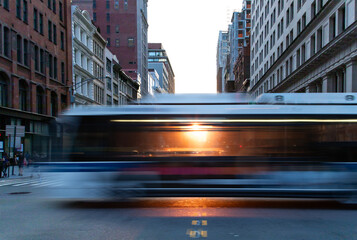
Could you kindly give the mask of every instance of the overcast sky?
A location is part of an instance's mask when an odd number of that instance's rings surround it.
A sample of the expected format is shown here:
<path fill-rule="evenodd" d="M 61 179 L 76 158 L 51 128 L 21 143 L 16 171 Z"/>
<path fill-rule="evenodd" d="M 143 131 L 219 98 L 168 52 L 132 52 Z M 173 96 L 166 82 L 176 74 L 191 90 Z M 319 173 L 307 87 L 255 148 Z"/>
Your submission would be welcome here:
<path fill-rule="evenodd" d="M 231 15 L 234 10 L 240 10 L 242 6 L 242 0 L 148 0 L 149 42 L 153 43 L 157 42 L 161 42 L 166 50 L 175 74 L 176 84 L 176 93 L 216 93 L 216 50 L 219 30 L 227 30 Z"/>

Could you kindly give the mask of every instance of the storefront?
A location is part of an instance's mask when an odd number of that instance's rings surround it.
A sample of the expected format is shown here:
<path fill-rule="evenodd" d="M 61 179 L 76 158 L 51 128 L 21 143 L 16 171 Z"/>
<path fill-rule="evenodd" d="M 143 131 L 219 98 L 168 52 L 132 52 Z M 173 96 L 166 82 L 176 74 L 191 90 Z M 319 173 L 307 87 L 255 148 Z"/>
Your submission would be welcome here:
<path fill-rule="evenodd" d="M 60 142 L 60 136 L 56 135 L 52 136 L 51 132 L 56 132 L 55 118 L 43 115 L 21 111 L 3 107 L 0 107 L 0 157 L 6 152 L 10 155 L 14 152 L 14 144 L 6 134 L 6 125 L 25 126 L 25 136 L 21 138 L 21 145 L 15 150 L 28 154 L 37 161 L 51 161 L 51 148 L 53 143 Z"/>

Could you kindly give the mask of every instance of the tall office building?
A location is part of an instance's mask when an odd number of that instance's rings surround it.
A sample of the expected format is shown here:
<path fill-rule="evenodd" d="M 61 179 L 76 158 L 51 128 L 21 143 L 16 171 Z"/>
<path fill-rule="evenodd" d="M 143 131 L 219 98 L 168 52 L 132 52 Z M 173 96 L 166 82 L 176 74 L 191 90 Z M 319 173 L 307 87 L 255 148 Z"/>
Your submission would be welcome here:
<path fill-rule="evenodd" d="M 100 28 L 101 35 L 106 39 L 108 43 L 107 45 L 111 52 L 117 56 L 123 71 L 134 80 L 141 81 L 141 95 L 146 95 L 148 92 L 148 39 L 147 4 L 148 0 L 72 0 L 72 3 L 78 5 L 82 10 L 87 10 L 92 17 L 94 24 Z"/>
<path fill-rule="evenodd" d="M 165 49 L 163 47 L 161 43 L 149 43 L 149 69 L 155 69 L 159 76 L 160 88 L 161 88 L 163 92 L 171 93 L 175 93 L 175 75 L 168 56 Z"/>
<path fill-rule="evenodd" d="M 248 45 L 250 40 L 251 22 L 251 0 L 244 0 L 243 7 L 241 12 L 235 12 L 232 14 L 231 27 L 229 32 L 230 48 L 230 79 L 234 81 L 234 75 L 233 71 L 235 63 L 238 58 L 239 50 Z"/>
<path fill-rule="evenodd" d="M 220 58 L 221 58 L 220 62 L 225 61 L 225 67 L 224 65 L 220 71 L 220 69 L 217 62 L 217 72 L 218 74 L 217 79 L 222 76 L 222 83 L 218 79 L 217 88 L 218 92 L 235 92 L 236 90 L 235 76 L 234 71 L 236 63 L 240 50 L 248 46 L 250 41 L 251 21 L 251 0 L 243 0 L 242 11 L 238 12 L 233 12 L 230 25 L 229 24 L 227 33 L 228 39 L 225 32 L 221 37 L 225 40 L 220 40 L 222 32 L 220 32 L 218 48 L 217 50 L 219 55 L 220 47 L 223 49 L 221 45 L 226 43 L 228 40 L 228 54 L 221 54 Z"/>
<path fill-rule="evenodd" d="M 224 79 L 225 79 L 224 75 L 226 67 L 227 60 L 227 56 L 229 53 L 229 39 L 228 32 L 226 31 L 219 31 L 219 34 L 217 46 L 216 64 L 217 70 L 217 92 L 221 93 L 224 92 Z"/>
<path fill-rule="evenodd" d="M 21 138 L 21 142 L 16 141 L 15 147 L 19 150 L 33 154 L 37 154 L 43 157 L 50 158 L 51 143 L 55 145 L 60 145 L 60 138 L 56 136 L 51 137 L 49 132 L 57 132 L 56 126 L 50 123 L 56 118 L 59 113 L 69 106 L 72 86 L 72 49 L 71 26 L 71 9 L 70 0 L 62 0 L 58 1 L 50 0 L 46 1 L 38 0 L 1 0 L 0 5 L 0 157 L 2 151 L 12 152 L 13 145 L 9 143 L 9 139 L 5 134 L 6 125 L 24 126 L 25 136 Z"/>
<path fill-rule="evenodd" d="M 357 87 L 357 20 L 357 0 L 340 1 L 334 0 L 272 0 L 268 1 L 258 0 L 253 0 L 252 9 L 251 67 L 251 81 L 250 92 L 257 95 L 267 92 L 357 92 Z"/>

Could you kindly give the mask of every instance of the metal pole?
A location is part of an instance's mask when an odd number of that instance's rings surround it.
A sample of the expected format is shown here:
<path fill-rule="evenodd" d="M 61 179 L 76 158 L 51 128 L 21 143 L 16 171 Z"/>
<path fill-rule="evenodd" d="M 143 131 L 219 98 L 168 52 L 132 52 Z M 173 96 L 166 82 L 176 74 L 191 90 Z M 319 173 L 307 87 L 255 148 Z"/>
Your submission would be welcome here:
<path fill-rule="evenodd" d="M 16 126 L 15 124 L 14 131 L 14 136 L 13 151 L 13 159 L 14 161 L 12 162 L 16 163 L 15 154 L 16 140 Z M 14 170 L 15 166 L 12 166 L 12 175 L 14 175 Z"/>

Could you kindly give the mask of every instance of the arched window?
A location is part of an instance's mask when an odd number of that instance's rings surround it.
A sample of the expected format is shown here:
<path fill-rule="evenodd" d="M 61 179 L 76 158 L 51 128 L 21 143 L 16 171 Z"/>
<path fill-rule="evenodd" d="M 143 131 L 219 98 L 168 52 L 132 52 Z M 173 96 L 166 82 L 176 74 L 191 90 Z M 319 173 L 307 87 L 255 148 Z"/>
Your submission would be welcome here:
<path fill-rule="evenodd" d="M 51 92 L 51 116 L 57 116 L 58 107 L 57 94 L 55 92 Z"/>
<path fill-rule="evenodd" d="M 45 100 L 44 91 L 42 87 L 38 86 L 36 90 L 36 105 L 37 113 L 42 114 L 46 113 L 45 112 L 45 106 L 44 102 Z"/>
<path fill-rule="evenodd" d="M 29 97 L 28 91 L 28 87 L 27 83 L 23 80 L 20 80 L 19 87 L 19 106 L 20 110 L 27 111 L 29 110 L 29 106 L 28 95 Z"/>
<path fill-rule="evenodd" d="M 1 73 L 0 74 L 0 106 L 8 107 L 8 80 L 5 74 Z"/>

